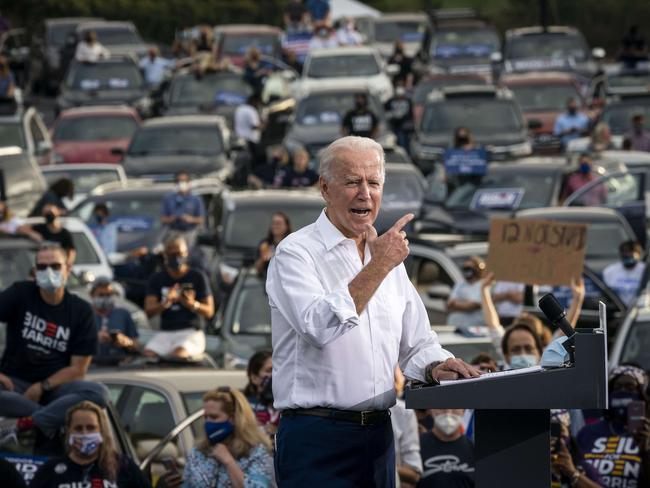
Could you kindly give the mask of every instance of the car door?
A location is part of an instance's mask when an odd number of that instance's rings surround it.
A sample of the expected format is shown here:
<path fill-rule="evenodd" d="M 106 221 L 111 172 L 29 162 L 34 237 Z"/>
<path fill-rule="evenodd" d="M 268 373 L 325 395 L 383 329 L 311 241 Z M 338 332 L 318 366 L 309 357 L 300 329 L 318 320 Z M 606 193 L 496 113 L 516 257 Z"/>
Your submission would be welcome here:
<path fill-rule="evenodd" d="M 31 139 L 32 146 L 30 149 L 38 161 L 39 165 L 48 165 L 51 161 L 51 150 L 52 146 L 49 134 L 36 112 L 32 112 L 28 117 L 28 123 L 29 139 Z"/>
<path fill-rule="evenodd" d="M 646 248 L 647 238 L 647 222 L 649 199 L 647 194 L 649 190 L 648 185 L 648 175 L 642 170 L 616 172 L 597 178 L 573 193 L 565 200 L 563 206 L 601 206 L 614 209 L 621 213 L 629 223 L 642 246 Z"/>

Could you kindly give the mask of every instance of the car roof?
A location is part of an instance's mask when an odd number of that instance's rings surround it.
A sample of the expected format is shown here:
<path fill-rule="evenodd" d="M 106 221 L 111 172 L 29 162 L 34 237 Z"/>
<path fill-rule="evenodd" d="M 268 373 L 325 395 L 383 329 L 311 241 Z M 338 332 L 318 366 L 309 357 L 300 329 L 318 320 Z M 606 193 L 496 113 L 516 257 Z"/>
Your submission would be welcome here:
<path fill-rule="evenodd" d="M 131 115 L 138 118 L 138 111 L 132 107 L 124 105 L 93 105 L 95 106 L 75 107 L 64 110 L 60 113 L 58 119 L 86 116 L 91 116 L 98 115 L 96 116 L 117 115 Z"/>
<path fill-rule="evenodd" d="M 555 25 L 553 26 L 548 26 L 545 28 L 542 26 L 530 26 L 511 29 L 506 31 L 506 37 L 519 37 L 529 35 L 537 35 L 546 33 L 555 34 L 560 34 L 575 35 L 580 33 L 577 28 L 570 26 L 561 26 Z"/>
<path fill-rule="evenodd" d="M 129 21 L 105 20 L 94 20 L 96 21 L 82 22 L 77 28 L 78 31 L 91 30 L 113 27 L 121 27 L 128 28 L 132 30 L 136 30 L 133 22 Z"/>
<path fill-rule="evenodd" d="M 219 124 L 224 123 L 225 119 L 221 116 L 215 115 L 175 115 L 173 116 L 168 116 L 152 118 L 145 121 L 142 125 L 143 128 L 188 125 L 202 125 Z"/>
<path fill-rule="evenodd" d="M 23 154 L 23 151 L 20 147 L 16 146 L 8 146 L 6 147 L 0 147 L 0 157 L 14 156 L 18 156 Z"/>
<path fill-rule="evenodd" d="M 0 233 L 0 250 L 7 249 L 23 249 L 36 250 L 39 248 L 39 244 L 27 237 L 21 237 L 16 235 L 12 235 L 4 234 Z"/>
<path fill-rule="evenodd" d="M 117 165 L 113 163 L 65 163 L 67 164 L 50 165 L 41 167 L 41 171 L 44 173 L 55 173 L 59 172 L 64 173 L 69 172 L 93 170 L 119 172 L 120 165 Z"/>
<path fill-rule="evenodd" d="M 240 206 L 246 206 L 249 204 L 255 205 L 265 201 L 277 203 L 283 202 L 298 203 L 302 202 L 306 204 L 320 202 L 322 203 L 322 198 L 318 190 L 310 188 L 306 189 L 273 189 L 251 190 L 225 191 L 223 195 L 223 200 L 229 200 L 236 203 Z"/>
<path fill-rule="evenodd" d="M 409 20 L 429 22 L 429 18 L 426 13 L 422 12 L 395 12 L 391 13 L 384 13 L 379 17 L 371 19 L 376 23 L 389 22 L 395 21 Z"/>
<path fill-rule="evenodd" d="M 307 89 L 304 95 L 300 97 L 301 100 L 311 95 L 318 95 L 335 93 L 349 93 L 353 92 L 358 93 L 364 93 L 371 95 L 367 82 L 361 79 L 353 80 L 351 79 L 344 82 L 338 83 L 334 86 L 320 85 L 315 85 Z"/>
<path fill-rule="evenodd" d="M 511 161 L 507 161 L 494 164 L 488 166 L 488 173 L 512 172 L 513 171 L 531 173 L 539 172 L 544 173 L 551 171 L 569 171 L 575 169 L 565 158 L 557 156 L 533 156 Z"/>
<path fill-rule="evenodd" d="M 215 28 L 215 33 L 220 34 L 256 34 L 260 33 L 265 34 L 273 33 L 274 34 L 281 34 L 281 29 L 275 26 L 259 24 L 227 24 L 223 25 L 220 25 Z"/>
<path fill-rule="evenodd" d="M 44 23 L 47 26 L 61 24 L 76 24 L 90 22 L 94 22 L 103 20 L 102 18 L 96 17 L 63 17 L 59 18 L 53 18 L 45 19 Z"/>
<path fill-rule="evenodd" d="M 575 77 L 573 74 L 565 72 L 549 71 L 546 72 L 532 71 L 530 72 L 505 74 L 501 80 L 504 84 L 525 84 L 532 83 L 536 84 L 553 83 L 564 83 L 571 84 L 575 83 Z"/>
<path fill-rule="evenodd" d="M 499 100 L 514 100 L 514 95 L 507 87 L 496 87 L 492 85 L 467 84 L 461 85 L 438 87 L 431 91 L 427 97 L 428 102 L 444 101 L 457 98 L 468 97 Z"/>
<path fill-rule="evenodd" d="M 93 190 L 88 197 L 97 200 L 112 198 L 119 199 L 126 199 L 135 196 L 147 196 L 153 198 L 175 191 L 176 187 L 175 182 L 165 182 L 155 181 L 149 178 L 131 178 L 126 180 L 126 184 L 119 182 L 112 182 L 100 185 Z M 216 178 L 194 178 L 191 183 L 193 193 L 198 194 L 208 193 L 216 188 L 224 188 L 223 182 Z"/>
<path fill-rule="evenodd" d="M 211 368 L 191 368 L 154 369 L 134 370 L 130 369 L 105 371 L 99 369 L 91 371 L 88 375 L 89 379 L 105 381 L 111 380 L 121 382 L 139 382 L 151 384 L 185 393 L 202 392 L 222 386 L 229 386 L 235 388 L 243 388 L 247 381 L 246 372 L 242 370 L 219 370 Z"/>
<path fill-rule="evenodd" d="M 376 56 L 378 52 L 375 47 L 367 46 L 348 46 L 344 47 L 337 47 L 316 49 L 309 51 L 309 57 L 313 58 L 318 57 L 337 57 L 347 55 L 372 54 Z"/>
<path fill-rule="evenodd" d="M 613 209 L 605 207 L 545 207 L 541 208 L 525 209 L 516 212 L 516 218 L 542 217 L 547 216 L 552 219 L 555 218 L 563 220 L 579 220 L 582 218 L 588 218 L 589 220 L 608 221 L 616 220 L 619 221 L 624 220 L 620 213 Z"/>

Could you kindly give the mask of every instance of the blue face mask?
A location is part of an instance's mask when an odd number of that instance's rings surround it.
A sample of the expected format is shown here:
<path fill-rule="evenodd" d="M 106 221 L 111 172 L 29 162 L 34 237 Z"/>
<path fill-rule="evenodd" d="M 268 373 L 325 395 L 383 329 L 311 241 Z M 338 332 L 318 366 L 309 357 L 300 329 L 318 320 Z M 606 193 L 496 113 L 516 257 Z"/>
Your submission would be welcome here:
<path fill-rule="evenodd" d="M 634 268 L 635 267 L 637 263 L 637 259 L 635 257 L 631 256 L 627 256 L 622 258 L 622 263 L 625 268 L 630 269 Z"/>
<path fill-rule="evenodd" d="M 535 355 L 525 354 L 517 355 L 511 356 L 509 366 L 510 364 L 511 369 L 519 369 L 538 365 L 538 359 Z"/>
<path fill-rule="evenodd" d="M 589 174 L 591 171 L 591 165 L 587 163 L 581 163 L 579 169 L 582 174 Z"/>
<path fill-rule="evenodd" d="M 208 441 L 211 445 L 215 445 L 219 443 L 224 441 L 234 430 L 234 425 L 232 422 L 228 421 L 221 422 L 205 421 L 204 426 L 205 431 Z"/>

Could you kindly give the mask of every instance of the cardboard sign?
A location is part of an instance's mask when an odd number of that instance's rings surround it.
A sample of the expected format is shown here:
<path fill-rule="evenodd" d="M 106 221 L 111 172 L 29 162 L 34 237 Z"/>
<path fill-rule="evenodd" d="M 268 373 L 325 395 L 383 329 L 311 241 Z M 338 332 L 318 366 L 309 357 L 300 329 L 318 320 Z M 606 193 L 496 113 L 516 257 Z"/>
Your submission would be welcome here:
<path fill-rule="evenodd" d="M 450 148 L 445 151 L 443 156 L 446 173 L 449 175 L 484 175 L 487 171 L 487 152 L 482 148 L 475 149 L 471 150 L 455 149 Z"/>
<path fill-rule="evenodd" d="M 519 282 L 529 284 L 552 285 L 569 285 L 572 279 L 580 276 L 583 269 L 587 240 L 587 225 L 557 221 L 518 219 L 493 219 L 491 222 L 487 268 L 494 272 L 497 280 Z"/>

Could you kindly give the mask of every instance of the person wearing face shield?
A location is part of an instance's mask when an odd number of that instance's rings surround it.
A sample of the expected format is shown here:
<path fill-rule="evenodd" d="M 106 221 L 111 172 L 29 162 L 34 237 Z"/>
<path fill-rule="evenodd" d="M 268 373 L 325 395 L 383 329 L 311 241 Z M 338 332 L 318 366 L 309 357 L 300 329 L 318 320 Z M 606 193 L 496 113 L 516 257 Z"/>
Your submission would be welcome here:
<path fill-rule="evenodd" d="M 92 303 L 94 319 L 98 334 L 99 348 L 97 355 L 92 359 L 95 364 L 116 364 L 127 358 L 129 353 L 135 353 L 138 348 L 138 332 L 130 313 L 126 309 L 115 305 L 117 293 L 110 279 L 103 277 L 99 277 L 93 282 L 90 292 Z"/>
<path fill-rule="evenodd" d="M 448 313 L 447 324 L 455 326 L 462 329 L 466 329 L 470 327 L 483 325 L 483 316 L 481 310 L 481 280 L 485 267 L 485 263 L 479 256 L 473 256 L 465 260 L 462 266 L 462 270 L 465 280 L 454 285 L 447 302 L 447 309 Z"/>
<path fill-rule="evenodd" d="M 588 116 L 578 110 L 578 101 L 573 97 L 569 97 L 566 103 L 566 111 L 558 116 L 554 125 L 554 135 L 561 138 L 562 149 L 565 150 L 568 144 L 571 140 L 576 139 L 587 134 L 590 122 Z"/>
<path fill-rule="evenodd" d="M 603 270 L 603 279 L 606 285 L 614 291 L 625 304 L 628 307 L 633 306 L 639 294 L 642 280 L 646 269 L 646 263 L 642 261 L 642 247 L 638 242 L 632 241 L 626 241 L 620 244 L 619 249 L 620 261 L 609 265 Z"/>
<path fill-rule="evenodd" d="M 581 429 L 576 438 L 578 447 L 586 462 L 595 468 L 602 481 L 602 486 L 611 487 L 650 487 L 650 412 L 647 408 L 650 404 L 647 393 L 648 381 L 647 373 L 641 368 L 634 365 L 620 365 L 611 370 L 609 378 L 609 409 L 605 410 L 604 419 L 598 422 L 587 425 Z"/>
<path fill-rule="evenodd" d="M 148 317 L 160 316 L 160 330 L 146 345 L 143 353 L 148 357 L 167 356 L 187 359 L 201 355 L 205 350 L 205 338 L 204 329 L 205 322 L 214 316 L 214 303 L 208 277 L 200 270 L 190 267 L 188 260 L 189 255 L 187 243 L 181 234 L 173 234 L 164 241 L 164 268 L 150 276 L 148 283 L 144 308 Z"/>
<path fill-rule="evenodd" d="M 193 235 L 204 225 L 205 217 L 205 207 L 201 197 L 192 193 L 191 183 L 189 174 L 186 171 L 182 170 L 177 173 L 175 178 L 176 186 L 176 191 L 165 195 L 163 199 L 161 221 L 170 231 L 184 233 L 191 242 L 193 242 Z"/>
<path fill-rule="evenodd" d="M 423 468 L 422 476 L 418 484 L 418 488 L 474 488 L 474 474 L 475 470 L 474 447 L 463 431 L 463 419 L 464 409 L 432 409 L 428 411 L 433 417 L 433 427 L 431 431 L 423 433 L 420 437 L 420 446 Z"/>
<path fill-rule="evenodd" d="M 63 424 L 66 410 L 80 401 L 89 400 L 103 406 L 107 402 L 108 392 L 103 385 L 84 380 L 90 362 L 97 349 L 97 338 L 91 306 L 84 300 L 66 290 L 65 286 L 70 270 L 66 260 L 66 253 L 59 245 L 45 244 L 37 251 L 35 263 L 35 280 L 18 281 L 0 293 L 0 322 L 6 323 L 6 346 L 0 362 L 0 416 L 5 417 L 0 423 L 0 444 L 16 443 L 19 433 L 37 430 L 47 437 L 53 438 Z"/>
<path fill-rule="evenodd" d="M 30 487 L 42 488 L 61 487 L 114 487 L 149 488 L 150 484 L 132 459 L 118 452 L 106 413 L 97 405 L 86 400 L 70 408 L 66 415 L 65 429 L 66 433 L 66 456 L 51 458 L 41 466 L 30 483 Z"/>

